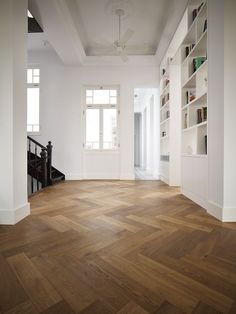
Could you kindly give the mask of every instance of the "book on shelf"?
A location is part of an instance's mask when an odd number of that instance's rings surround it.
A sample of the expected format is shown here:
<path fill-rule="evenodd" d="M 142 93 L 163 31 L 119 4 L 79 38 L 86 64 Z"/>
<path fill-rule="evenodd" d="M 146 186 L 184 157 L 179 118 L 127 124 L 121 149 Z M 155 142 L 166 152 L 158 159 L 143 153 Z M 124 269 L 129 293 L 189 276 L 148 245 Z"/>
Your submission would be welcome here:
<path fill-rule="evenodd" d="M 204 23 L 203 32 L 204 33 L 207 29 L 207 18 Z"/>
<path fill-rule="evenodd" d="M 207 154 L 207 135 L 205 135 L 204 138 L 205 144 L 204 142 L 205 146 L 205 154 Z"/>
<path fill-rule="evenodd" d="M 185 48 L 185 52 L 187 58 L 188 56 L 193 48 L 194 48 L 195 44 L 189 44 L 191 45 L 187 45 Z"/>
<path fill-rule="evenodd" d="M 194 21 L 197 16 L 198 12 L 197 8 L 196 10 L 195 8 L 192 12 L 192 20 Z"/>
<path fill-rule="evenodd" d="M 207 121 L 207 107 L 203 107 L 199 109 L 197 109 L 197 124 Z"/>
<path fill-rule="evenodd" d="M 207 58 L 205 57 L 197 57 L 193 59 L 193 73 L 205 62 Z"/>
<path fill-rule="evenodd" d="M 188 126 L 188 113 L 185 113 L 184 118 L 184 128 L 185 130 Z"/>
<path fill-rule="evenodd" d="M 202 7 L 204 3 L 203 1 L 197 8 L 192 11 L 192 20 L 194 21 Z"/>
<path fill-rule="evenodd" d="M 168 109 L 166 112 L 166 118 L 167 120 L 170 116 L 170 111 Z"/>
<path fill-rule="evenodd" d="M 190 90 L 192 91 L 187 90 L 189 91 L 186 91 L 186 101 L 185 99 L 186 104 L 187 104 L 194 100 L 195 98 L 196 100 L 196 94 L 195 90 Z"/>

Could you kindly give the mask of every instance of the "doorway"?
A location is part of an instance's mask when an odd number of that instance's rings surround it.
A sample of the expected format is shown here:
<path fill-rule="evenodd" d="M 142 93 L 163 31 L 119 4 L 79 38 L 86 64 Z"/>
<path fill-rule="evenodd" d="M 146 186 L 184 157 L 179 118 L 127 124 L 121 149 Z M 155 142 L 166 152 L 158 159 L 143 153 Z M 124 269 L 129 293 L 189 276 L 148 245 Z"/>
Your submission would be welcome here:
<path fill-rule="evenodd" d="M 134 91 L 134 160 L 135 180 L 155 180 L 159 179 L 158 171 L 159 167 L 159 156 L 158 141 L 157 137 L 159 133 L 158 132 L 159 122 L 157 104 L 157 88 L 136 88 Z"/>

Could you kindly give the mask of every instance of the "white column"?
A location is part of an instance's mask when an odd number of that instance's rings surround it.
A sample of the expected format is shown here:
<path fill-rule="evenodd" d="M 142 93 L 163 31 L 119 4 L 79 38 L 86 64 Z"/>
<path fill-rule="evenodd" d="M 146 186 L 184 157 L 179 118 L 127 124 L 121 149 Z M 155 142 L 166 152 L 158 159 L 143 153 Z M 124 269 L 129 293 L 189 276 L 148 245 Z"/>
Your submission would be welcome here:
<path fill-rule="evenodd" d="M 26 94 L 26 79 L 27 57 L 27 0 L 0 0 L 0 224 L 14 224 L 29 214 L 30 210 L 27 198 L 27 143 L 26 120 L 27 99 Z"/>
<path fill-rule="evenodd" d="M 236 13 L 236 0 L 224 0 L 224 11 L 224 203 L 222 219 L 224 221 L 236 221 L 236 137 L 235 139 L 236 131 L 236 97 L 235 92 L 236 88 L 235 84 L 236 66 L 236 60 L 235 56 L 236 50 L 236 35 L 235 37 L 236 23 L 235 15 Z"/>

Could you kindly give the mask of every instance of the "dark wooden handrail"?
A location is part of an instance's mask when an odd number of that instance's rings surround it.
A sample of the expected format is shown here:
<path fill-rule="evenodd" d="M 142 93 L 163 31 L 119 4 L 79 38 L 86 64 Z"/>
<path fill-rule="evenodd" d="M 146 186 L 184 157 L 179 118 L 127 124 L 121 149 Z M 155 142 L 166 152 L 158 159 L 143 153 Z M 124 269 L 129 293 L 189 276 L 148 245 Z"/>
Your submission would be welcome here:
<path fill-rule="evenodd" d="M 28 139 L 35 144 L 43 149 L 44 147 L 46 150 L 46 147 L 41 144 L 29 136 L 27 136 Z"/>

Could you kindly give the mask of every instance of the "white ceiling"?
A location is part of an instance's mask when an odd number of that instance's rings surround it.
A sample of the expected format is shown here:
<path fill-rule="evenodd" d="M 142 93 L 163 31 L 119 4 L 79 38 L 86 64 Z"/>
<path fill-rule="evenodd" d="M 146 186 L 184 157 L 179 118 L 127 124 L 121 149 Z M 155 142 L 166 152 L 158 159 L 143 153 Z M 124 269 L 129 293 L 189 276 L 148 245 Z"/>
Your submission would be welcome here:
<path fill-rule="evenodd" d="M 67 0 L 68 3 L 80 36 L 86 55 L 113 55 L 117 53 L 111 44 L 118 38 L 118 18 L 109 11 L 109 7 L 116 2 L 113 0 Z M 134 31 L 134 35 L 128 43 L 127 48 L 130 55 L 155 55 L 162 33 L 169 15 L 172 0 L 116 0 L 121 6 L 127 8 L 128 14 L 122 21 L 121 33 L 130 28 Z"/>
<path fill-rule="evenodd" d="M 188 0 L 55 0 L 29 0 L 29 9 L 44 30 L 44 34 L 29 34 L 28 39 L 28 44 L 29 50 L 45 50 L 54 49 L 64 64 L 91 65 L 122 65 L 120 58 L 116 56 L 116 52 L 112 44 L 118 37 L 118 20 L 116 16 L 109 11 L 112 6 L 127 8 L 126 15 L 122 22 L 121 34 L 129 28 L 133 30 L 134 34 L 127 45 L 129 58 L 128 65 L 157 65 L 160 61 L 169 44 L 172 37 L 182 16 Z"/>

